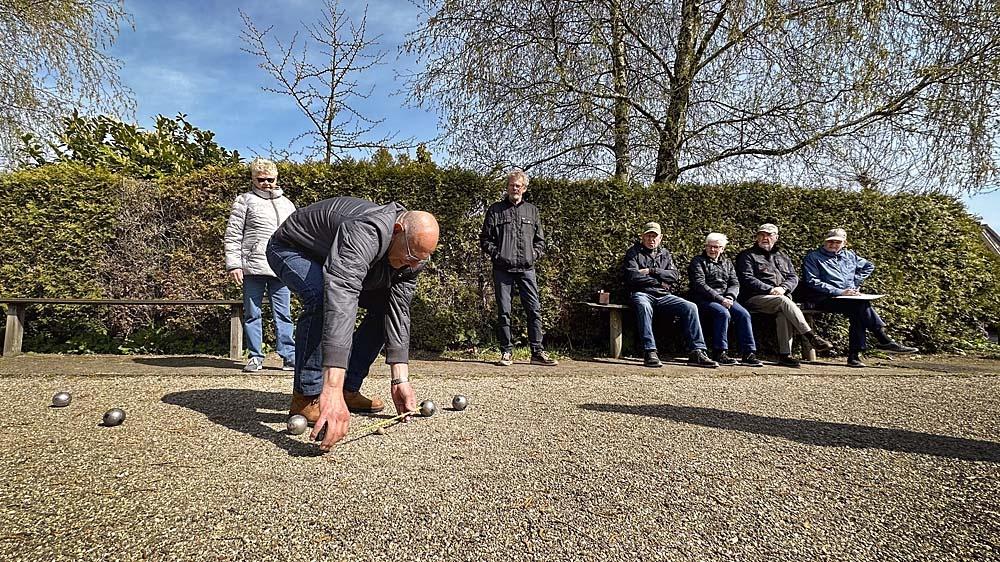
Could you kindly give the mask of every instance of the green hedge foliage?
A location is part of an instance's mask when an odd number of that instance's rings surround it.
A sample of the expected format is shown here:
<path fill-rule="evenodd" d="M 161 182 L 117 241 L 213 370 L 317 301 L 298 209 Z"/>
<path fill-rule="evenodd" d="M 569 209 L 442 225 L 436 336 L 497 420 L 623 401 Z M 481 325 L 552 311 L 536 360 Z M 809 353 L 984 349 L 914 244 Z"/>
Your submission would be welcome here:
<path fill-rule="evenodd" d="M 621 259 L 644 223 L 656 219 L 664 228 L 664 241 L 682 267 L 700 251 L 705 234 L 716 230 L 730 237 L 729 256 L 750 245 L 757 224 L 771 221 L 781 227 L 780 242 L 796 261 L 820 244 L 824 231 L 839 226 L 848 230 L 850 246 L 878 266 L 865 289 L 887 294 L 877 305 L 895 335 L 931 351 L 970 348 L 983 340 L 983 327 L 996 325 L 1000 316 L 1000 261 L 981 243 L 978 223 L 955 198 L 795 188 L 763 184 L 641 186 L 539 178 L 532 180 L 527 197 L 541 209 L 549 248 L 539 267 L 547 339 L 575 345 L 599 345 L 604 322 L 578 304 L 603 287 L 624 303 L 619 271 Z M 239 298 L 239 289 L 227 283 L 223 271 L 222 236 L 233 199 L 249 187 L 247 167 L 208 168 L 186 176 L 143 183 L 73 164 L 59 164 L 1 175 L 0 236 L 0 296 L 30 297 L 181 298 Z M 392 163 L 382 160 L 375 162 L 349 162 L 334 166 L 311 164 L 279 164 L 280 183 L 298 207 L 332 196 L 350 195 L 434 212 L 442 227 L 441 242 L 428 271 L 420 279 L 412 317 L 414 346 L 428 350 L 489 345 L 493 341 L 495 313 L 490 265 L 478 248 L 478 235 L 486 207 L 503 196 L 503 182 L 467 171 L 411 161 Z M 221 308 L 31 307 L 25 346 L 34 351 L 226 353 L 229 312 Z M 845 323 L 833 319 L 824 328 L 846 343 Z M 520 338 L 526 341 L 523 324 L 514 324 Z"/>

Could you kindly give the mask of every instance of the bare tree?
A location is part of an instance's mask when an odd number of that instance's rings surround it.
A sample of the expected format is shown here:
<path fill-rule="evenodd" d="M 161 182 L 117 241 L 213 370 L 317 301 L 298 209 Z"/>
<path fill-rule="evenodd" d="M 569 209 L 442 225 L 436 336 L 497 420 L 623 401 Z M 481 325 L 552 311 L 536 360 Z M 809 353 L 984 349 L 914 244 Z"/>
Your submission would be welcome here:
<path fill-rule="evenodd" d="M 36 138 L 49 138 L 58 127 L 62 117 L 81 107 L 122 117 L 130 116 L 134 108 L 131 91 L 122 85 L 118 76 L 120 62 L 107 54 L 106 50 L 116 39 L 121 23 L 131 23 L 122 0 L 0 0 L 0 42 L 4 52 L 0 60 L 0 169 L 13 164 L 15 152 L 23 145 L 19 136 L 29 134 Z"/>
<path fill-rule="evenodd" d="M 292 153 L 292 146 L 304 138 L 311 139 L 306 155 L 320 158 L 328 164 L 356 150 L 387 148 L 409 148 L 413 143 L 409 140 L 396 140 L 396 133 L 371 136 L 385 119 L 371 119 L 356 109 L 357 102 L 370 97 L 375 86 L 363 89 L 359 77 L 365 72 L 380 64 L 386 53 L 377 49 L 379 37 L 367 37 L 367 7 L 357 24 L 340 9 L 338 0 L 325 0 L 321 20 L 313 25 L 303 24 L 308 39 L 300 41 L 300 35 L 297 31 L 287 43 L 271 35 L 273 26 L 263 29 L 258 28 L 251 17 L 240 11 L 245 26 L 240 36 L 246 46 L 242 50 L 260 59 L 259 65 L 273 80 L 275 84 L 262 86 L 263 91 L 289 96 L 311 125 L 310 129 L 291 140 L 286 153 Z"/>
<path fill-rule="evenodd" d="M 1000 25 L 996 22 L 997 3 L 978 0 L 879 1 L 835 0 L 540 0 L 524 5 L 513 0 L 460 3 L 424 0 L 424 20 L 405 47 L 424 58 L 425 70 L 409 78 L 413 102 L 438 108 L 451 151 L 471 156 L 477 165 L 487 167 L 505 161 L 559 173 L 626 175 L 630 164 L 638 177 L 662 182 L 687 178 L 739 179 L 749 173 L 780 174 L 777 179 L 843 184 L 844 177 L 867 178 L 866 185 L 887 189 L 976 191 L 996 186 L 998 165 L 997 130 L 1000 75 Z M 516 23 L 504 15 L 518 12 Z"/>

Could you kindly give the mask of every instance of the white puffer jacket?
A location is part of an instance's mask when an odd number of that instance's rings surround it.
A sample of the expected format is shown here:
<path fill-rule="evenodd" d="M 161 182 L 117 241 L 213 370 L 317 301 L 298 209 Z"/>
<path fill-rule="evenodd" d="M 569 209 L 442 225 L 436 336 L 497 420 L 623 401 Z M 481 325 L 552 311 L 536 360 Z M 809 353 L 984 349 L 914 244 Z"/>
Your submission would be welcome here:
<path fill-rule="evenodd" d="M 286 197 L 281 189 L 261 190 L 253 187 L 250 192 L 239 195 L 234 202 L 227 226 L 224 239 L 226 270 L 241 269 L 245 275 L 259 275 L 276 276 L 266 261 L 265 251 L 268 241 L 277 228 L 296 209 L 294 204 Z"/>

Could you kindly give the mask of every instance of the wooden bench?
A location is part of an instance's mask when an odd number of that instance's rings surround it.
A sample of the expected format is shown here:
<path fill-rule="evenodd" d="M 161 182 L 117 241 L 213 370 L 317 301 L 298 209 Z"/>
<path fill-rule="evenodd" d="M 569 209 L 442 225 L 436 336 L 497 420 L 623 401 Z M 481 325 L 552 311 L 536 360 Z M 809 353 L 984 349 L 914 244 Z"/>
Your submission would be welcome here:
<path fill-rule="evenodd" d="M 611 357 L 617 359 L 622 356 L 622 338 L 623 330 L 622 311 L 630 308 L 630 306 L 617 304 L 601 304 L 589 302 L 580 302 L 592 309 L 608 311 L 609 317 L 609 352 Z M 809 342 L 803 339 L 802 344 L 802 358 L 807 361 L 816 361 L 816 352 Z M 814 317 L 825 312 L 811 308 L 804 308 L 800 302 L 800 307 L 807 322 L 812 327 Z"/>
<path fill-rule="evenodd" d="M 7 306 L 7 320 L 3 351 L 4 356 L 17 355 L 21 353 L 25 321 L 25 313 L 27 306 L 41 304 L 56 305 L 85 306 L 230 306 L 230 358 L 239 361 L 242 357 L 242 346 L 243 328 L 242 324 L 243 308 L 242 300 L 186 300 L 156 299 L 133 300 L 125 299 L 69 299 L 47 298 L 0 298 L 0 303 Z"/>

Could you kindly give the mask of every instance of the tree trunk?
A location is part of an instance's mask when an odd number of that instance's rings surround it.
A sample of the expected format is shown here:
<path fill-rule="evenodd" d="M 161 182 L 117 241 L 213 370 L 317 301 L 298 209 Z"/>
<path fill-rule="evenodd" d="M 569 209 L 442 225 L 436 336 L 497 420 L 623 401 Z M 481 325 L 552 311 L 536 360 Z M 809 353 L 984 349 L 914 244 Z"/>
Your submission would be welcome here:
<path fill-rule="evenodd" d="M 654 182 L 676 182 L 679 176 L 679 157 L 685 125 L 686 114 L 690 100 L 690 93 L 697 61 L 696 41 L 699 25 L 699 15 L 696 0 L 684 0 L 682 6 L 682 23 L 678 37 L 667 112 L 660 134 Z"/>
<path fill-rule="evenodd" d="M 620 0 L 610 0 L 612 43 L 611 42 L 612 57 L 613 85 L 615 96 L 613 108 L 614 127 L 613 131 L 614 139 L 615 172 L 613 179 L 628 182 L 630 177 L 630 165 L 629 142 L 630 131 L 629 120 L 629 108 L 627 102 L 627 90 L 623 16 Z"/>

